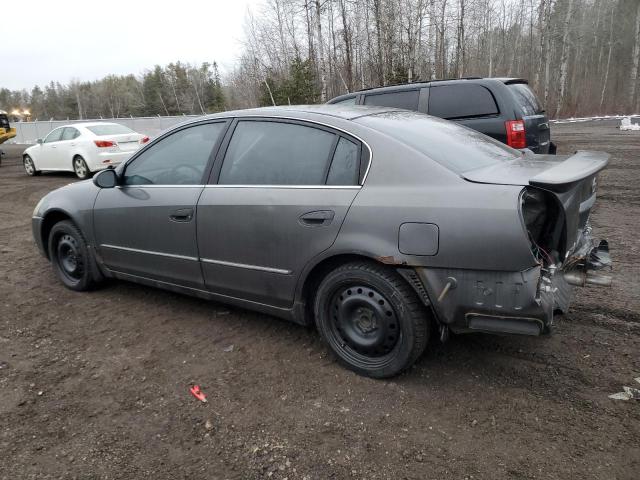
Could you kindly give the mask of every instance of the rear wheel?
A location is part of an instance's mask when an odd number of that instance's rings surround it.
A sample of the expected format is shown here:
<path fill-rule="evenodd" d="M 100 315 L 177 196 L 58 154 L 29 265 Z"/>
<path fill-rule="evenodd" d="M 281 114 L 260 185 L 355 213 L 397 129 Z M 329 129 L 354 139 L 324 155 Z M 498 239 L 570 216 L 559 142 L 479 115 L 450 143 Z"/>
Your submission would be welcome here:
<path fill-rule="evenodd" d="M 357 373 L 376 378 L 384 378 L 396 375 L 412 365 L 423 352 L 427 344 L 429 333 L 428 313 L 415 293 L 397 273 L 387 267 L 367 262 L 354 262 L 339 267 L 328 274 L 320 284 L 315 298 L 314 309 L 317 326 L 323 338 L 341 363 Z"/>
<path fill-rule="evenodd" d="M 74 171 L 76 175 L 79 179 L 87 179 L 91 174 L 91 173 L 84 159 L 80 156 L 76 156 L 73 160 L 73 165 Z"/>
<path fill-rule="evenodd" d="M 30 176 L 35 176 L 40 174 L 41 173 L 38 169 L 37 171 L 35 165 L 32 159 L 29 155 L 25 155 L 23 158 L 23 164 L 25 171 L 26 174 Z"/>
<path fill-rule="evenodd" d="M 66 287 L 78 291 L 87 291 L 97 284 L 93 274 L 93 258 L 81 231 L 70 221 L 66 220 L 58 223 L 53 226 L 49 236 L 48 248 L 54 272 Z"/>

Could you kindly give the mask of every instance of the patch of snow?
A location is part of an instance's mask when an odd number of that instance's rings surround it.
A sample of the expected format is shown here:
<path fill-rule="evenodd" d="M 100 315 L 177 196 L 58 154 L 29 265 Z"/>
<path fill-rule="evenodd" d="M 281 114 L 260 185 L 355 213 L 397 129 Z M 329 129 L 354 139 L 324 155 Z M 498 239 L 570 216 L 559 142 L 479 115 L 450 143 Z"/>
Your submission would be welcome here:
<path fill-rule="evenodd" d="M 631 117 L 625 117 L 621 119 L 620 130 L 627 131 L 640 131 L 640 124 L 635 124 L 631 122 Z"/>

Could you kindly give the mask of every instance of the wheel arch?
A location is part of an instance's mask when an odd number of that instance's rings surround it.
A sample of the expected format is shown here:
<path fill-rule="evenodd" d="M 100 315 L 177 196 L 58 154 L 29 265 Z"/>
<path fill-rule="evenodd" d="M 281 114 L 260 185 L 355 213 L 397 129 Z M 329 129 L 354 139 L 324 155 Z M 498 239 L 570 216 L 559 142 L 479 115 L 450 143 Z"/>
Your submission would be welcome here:
<path fill-rule="evenodd" d="M 387 262 L 387 257 L 380 257 L 365 252 L 357 251 L 353 252 L 336 252 L 330 255 L 318 259 L 306 267 L 298 284 L 296 295 L 295 317 L 299 319 L 299 323 L 314 326 L 315 322 L 312 310 L 313 310 L 314 293 L 322 280 L 329 272 L 339 266 L 350 262 L 359 261 L 366 261 L 391 268 L 398 272 L 404 281 L 412 288 L 427 307 L 430 308 L 430 302 L 423 287 L 421 292 L 412 277 L 407 275 L 404 271 L 409 270 L 415 274 L 412 268 L 408 267 L 404 268 Z"/>
<path fill-rule="evenodd" d="M 40 230 L 40 234 L 42 243 L 46 256 L 50 261 L 49 242 L 49 236 L 54 225 L 62 221 L 67 220 L 71 221 L 79 228 L 78 224 L 68 212 L 60 209 L 51 209 L 44 215 Z"/>

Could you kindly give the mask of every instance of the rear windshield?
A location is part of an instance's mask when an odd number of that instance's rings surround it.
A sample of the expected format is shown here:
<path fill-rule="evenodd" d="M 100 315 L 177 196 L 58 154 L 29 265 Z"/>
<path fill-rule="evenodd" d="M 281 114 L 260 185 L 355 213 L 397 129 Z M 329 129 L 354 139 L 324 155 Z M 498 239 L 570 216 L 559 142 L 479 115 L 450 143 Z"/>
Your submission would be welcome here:
<path fill-rule="evenodd" d="M 543 112 L 543 109 L 535 94 L 527 84 L 521 83 L 520 83 L 506 85 L 515 97 L 518 104 L 522 106 L 525 115 L 535 115 Z"/>
<path fill-rule="evenodd" d="M 0 114 L 0 128 L 6 128 L 6 129 L 10 128 L 9 125 L 8 117 L 4 114 Z"/>
<path fill-rule="evenodd" d="M 404 111 L 393 111 L 358 118 L 356 121 L 390 136 L 426 155 L 447 168 L 455 172 L 460 173 L 498 163 L 512 160 L 521 157 L 521 153 L 479 132 L 470 129 L 456 123 L 414 112 Z"/>
<path fill-rule="evenodd" d="M 131 134 L 135 132 L 127 127 L 117 124 L 107 124 L 103 125 L 85 127 L 94 134 L 99 136 L 108 135 Z"/>

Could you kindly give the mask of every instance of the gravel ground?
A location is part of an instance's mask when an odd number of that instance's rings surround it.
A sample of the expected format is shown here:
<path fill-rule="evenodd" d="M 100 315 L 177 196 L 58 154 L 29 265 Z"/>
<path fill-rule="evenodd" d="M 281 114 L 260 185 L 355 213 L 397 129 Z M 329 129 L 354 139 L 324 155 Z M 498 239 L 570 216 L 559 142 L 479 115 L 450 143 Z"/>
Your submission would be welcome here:
<path fill-rule="evenodd" d="M 558 318 L 554 334 L 544 338 L 500 337 L 481 335 L 458 336 L 443 345 L 434 342 L 412 370 L 389 382 L 361 378 L 336 365 L 314 331 L 259 314 L 123 282 L 113 282 L 93 293 L 75 293 L 64 288 L 55 278 L 47 261 L 38 255 L 30 234 L 30 215 L 37 201 L 48 191 L 75 180 L 70 174 L 48 174 L 28 179 L 21 170 L 18 147 L 2 145 L 6 153 L 0 171 L 0 479 L 32 478 L 287 479 L 638 479 L 640 475 L 640 401 L 614 401 L 607 397 L 640 376 L 640 189 L 640 132 L 619 132 L 612 121 L 557 125 L 552 132 L 561 152 L 592 148 L 612 153 L 612 163 L 600 178 L 600 196 L 592 218 L 595 233 L 610 240 L 616 277 L 613 289 L 582 289 L 570 314 Z M 200 404 L 188 392 L 191 383 L 200 384 L 209 401 Z"/>

